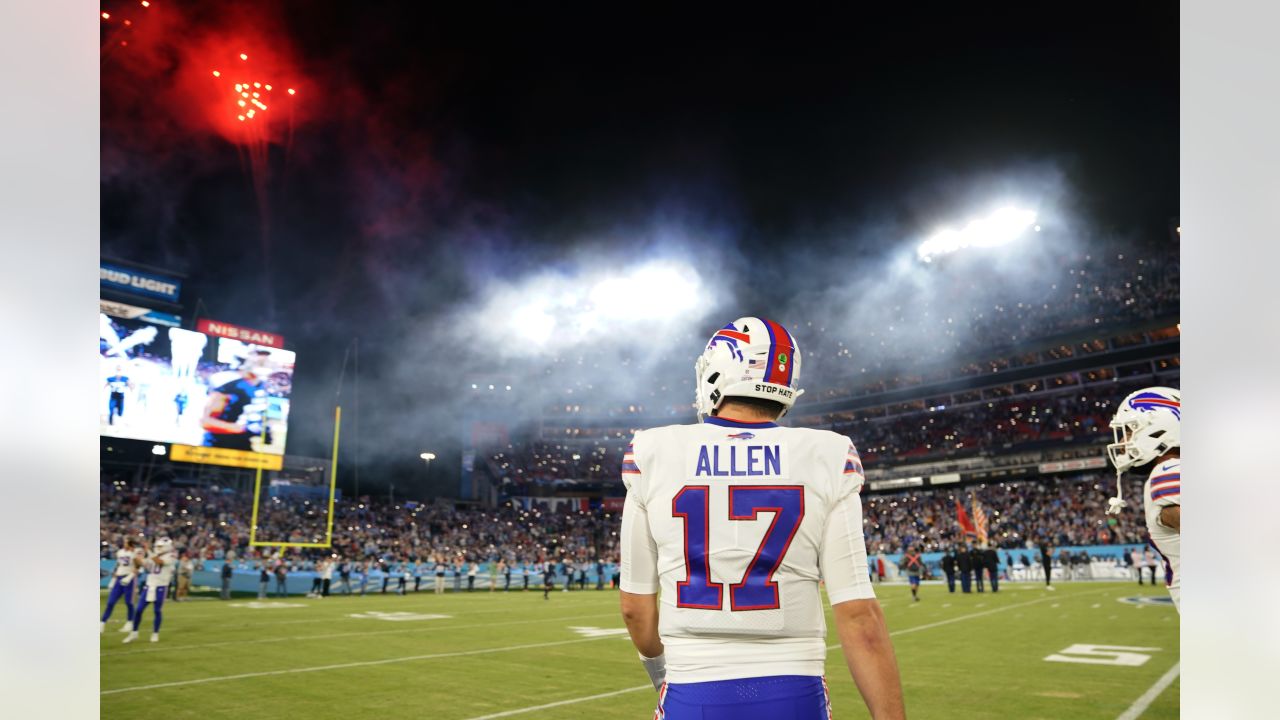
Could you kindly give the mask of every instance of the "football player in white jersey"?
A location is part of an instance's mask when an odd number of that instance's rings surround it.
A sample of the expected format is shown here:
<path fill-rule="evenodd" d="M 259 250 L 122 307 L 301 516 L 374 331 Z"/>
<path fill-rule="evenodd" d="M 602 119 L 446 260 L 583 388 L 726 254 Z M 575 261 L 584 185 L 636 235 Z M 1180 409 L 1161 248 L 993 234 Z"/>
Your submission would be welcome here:
<path fill-rule="evenodd" d="M 146 567 L 147 575 L 144 589 L 133 617 L 132 630 L 122 642 L 129 643 L 136 639 L 143 614 L 148 604 L 154 604 L 153 613 L 153 632 L 150 638 L 150 642 L 158 642 L 162 618 L 162 610 L 166 594 L 173 577 L 177 562 L 177 555 L 172 540 L 166 536 L 156 540 L 151 555 L 147 558 Z"/>
<path fill-rule="evenodd" d="M 110 583 L 107 604 L 100 621 L 100 634 L 105 632 L 106 625 L 119 599 L 124 599 L 127 613 L 125 622 L 120 629 L 121 633 L 131 631 L 134 611 L 134 592 L 136 581 L 142 562 L 142 552 L 136 547 L 133 537 L 125 536 L 121 546 L 116 553 L 116 563 Z"/>
<path fill-rule="evenodd" d="M 624 457 L 622 472 L 627 491 L 622 521 L 621 606 L 628 632 L 660 696 L 655 718 L 759 720 L 778 718 L 828 720 L 831 712 L 824 674 L 827 651 L 825 618 L 818 584 L 825 583 L 847 664 L 874 719 L 903 718 L 905 714 L 897 663 L 881 610 L 868 578 L 859 491 L 863 481 L 861 461 L 849 438 L 829 431 L 780 427 L 776 422 L 799 397 L 800 352 L 790 334 L 778 322 L 746 316 L 717 331 L 696 364 L 696 404 L 701 424 L 668 426 L 638 432 Z"/>
<path fill-rule="evenodd" d="M 1117 513 L 1126 505 L 1121 496 L 1120 484 L 1124 471 L 1151 463 L 1152 467 L 1144 487 L 1144 510 L 1151 545 L 1163 556 L 1166 586 L 1175 605 L 1180 613 L 1180 390 L 1165 387 L 1150 387 L 1134 392 L 1124 399 L 1110 424 L 1116 441 L 1108 446 L 1108 454 L 1117 472 L 1117 496 L 1110 499 L 1109 513 Z"/>

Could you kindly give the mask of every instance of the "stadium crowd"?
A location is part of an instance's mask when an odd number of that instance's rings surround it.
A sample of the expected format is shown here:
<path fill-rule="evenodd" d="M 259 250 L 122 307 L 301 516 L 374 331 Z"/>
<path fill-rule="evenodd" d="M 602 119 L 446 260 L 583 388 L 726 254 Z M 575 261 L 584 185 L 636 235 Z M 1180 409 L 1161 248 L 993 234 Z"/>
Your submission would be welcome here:
<path fill-rule="evenodd" d="M 555 510 L 543 503 L 527 509 L 514 502 L 489 510 L 361 498 L 335 501 L 333 548 L 296 551 L 286 556 L 294 569 L 312 569 L 316 560 L 336 555 L 347 560 L 387 563 L 455 564 L 502 561 L 511 567 L 550 562 L 584 563 L 617 562 L 620 514 L 601 508 L 584 509 L 566 502 Z M 1106 517 L 1105 509 L 1112 482 L 1110 475 L 1093 474 L 1047 482 L 1029 481 L 976 485 L 957 490 L 944 489 L 865 495 L 864 522 L 869 552 L 896 552 L 908 546 L 938 549 L 957 538 L 956 500 L 970 512 L 975 498 L 988 512 L 992 542 L 1003 548 L 1029 547 L 1046 538 L 1053 546 L 1140 543 L 1143 523 L 1136 512 Z M 248 546 L 252 504 L 249 494 L 211 488 L 199 490 L 162 484 L 140 487 L 118 480 L 101 483 L 101 558 L 110 559 L 124 535 L 171 536 L 181 552 L 197 559 L 256 559 L 276 554 L 274 549 L 261 550 Z M 323 541 L 327 522 L 324 505 L 310 501 L 282 501 L 270 498 L 260 516 L 259 540 Z M 1142 479 L 1129 480 L 1129 497 L 1140 497 Z"/>
<path fill-rule="evenodd" d="M 867 467 L 890 463 L 919 461 L 1006 452 L 1045 445 L 1088 444 L 1109 436 L 1108 423 L 1118 402 L 1131 391 L 1153 383 L 1147 380 L 1106 382 L 988 400 L 979 399 L 955 406 L 929 406 L 923 400 L 821 417 L 797 419 L 800 426 L 824 427 L 851 436 Z M 630 429 L 607 428 L 596 431 L 594 441 L 539 441 L 507 445 L 489 456 L 486 471 L 511 494 L 523 494 L 538 486 L 619 483 L 618 469 Z"/>
<path fill-rule="evenodd" d="M 971 515 L 975 498 L 988 517 L 990 542 L 1001 548 L 1029 548 L 1044 540 L 1055 546 L 1142 543 L 1145 530 L 1143 518 L 1136 512 L 1123 513 L 1118 516 L 1106 516 L 1107 499 L 1114 491 L 1114 475 L 1099 473 L 1047 481 L 1026 481 L 972 485 L 957 491 L 935 490 L 868 495 L 864 500 L 864 528 L 869 552 L 897 552 L 907 547 L 922 547 L 927 551 L 938 550 L 956 539 L 958 531 L 956 501 Z M 1125 491 L 1129 498 L 1141 498 L 1143 479 L 1136 476 L 1127 481 Z"/>
<path fill-rule="evenodd" d="M 544 503 L 526 509 L 510 503 L 494 510 L 458 509 L 447 503 L 427 504 L 366 498 L 334 500 L 333 548 L 324 550 L 307 549 L 290 555 L 304 567 L 309 562 L 332 553 L 348 559 L 453 563 L 497 561 L 519 564 L 564 560 L 577 563 L 616 559 L 619 518 L 616 513 L 575 509 L 564 503 L 557 510 Z M 180 550 L 200 559 L 224 559 L 230 553 L 241 559 L 261 557 L 263 551 L 249 546 L 253 510 L 251 494 L 209 487 L 198 489 L 160 483 L 142 487 L 117 479 L 104 479 L 100 486 L 100 527 L 102 556 L 107 559 L 124 535 L 170 536 Z M 314 500 L 267 498 L 260 510 L 258 537 L 260 541 L 323 542 L 327 527 L 327 504 Z"/>

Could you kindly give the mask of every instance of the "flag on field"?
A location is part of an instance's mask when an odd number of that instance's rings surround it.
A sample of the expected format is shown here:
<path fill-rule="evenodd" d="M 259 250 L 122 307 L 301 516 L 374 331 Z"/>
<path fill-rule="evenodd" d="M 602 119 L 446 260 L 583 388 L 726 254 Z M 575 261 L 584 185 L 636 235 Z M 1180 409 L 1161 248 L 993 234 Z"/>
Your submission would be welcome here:
<path fill-rule="evenodd" d="M 977 538 L 980 544 L 986 545 L 988 541 L 988 519 L 986 514 L 981 505 L 976 502 L 976 497 L 971 496 L 972 509 Z"/>
<path fill-rule="evenodd" d="M 955 504 L 957 515 L 957 521 L 966 535 L 976 535 L 977 531 L 973 524 L 966 513 L 960 501 L 956 499 Z"/>

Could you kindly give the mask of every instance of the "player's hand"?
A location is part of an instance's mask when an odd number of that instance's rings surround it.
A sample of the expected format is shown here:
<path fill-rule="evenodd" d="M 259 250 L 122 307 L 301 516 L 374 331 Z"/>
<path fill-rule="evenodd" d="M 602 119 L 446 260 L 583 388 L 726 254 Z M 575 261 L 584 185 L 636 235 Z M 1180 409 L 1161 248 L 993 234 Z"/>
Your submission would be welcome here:
<path fill-rule="evenodd" d="M 655 690 L 660 690 L 665 680 L 666 671 L 665 652 L 654 658 L 647 658 L 643 655 L 639 655 L 641 661 L 653 684 Z"/>

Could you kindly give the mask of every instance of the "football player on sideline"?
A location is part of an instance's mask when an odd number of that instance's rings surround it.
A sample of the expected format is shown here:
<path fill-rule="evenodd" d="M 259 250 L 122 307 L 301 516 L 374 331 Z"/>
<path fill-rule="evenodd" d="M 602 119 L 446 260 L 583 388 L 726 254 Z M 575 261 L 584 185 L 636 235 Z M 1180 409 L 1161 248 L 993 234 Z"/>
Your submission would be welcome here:
<path fill-rule="evenodd" d="M 826 628 L 819 583 L 825 583 L 847 665 L 874 719 L 905 718 L 898 665 L 881 610 L 868 578 L 859 489 L 863 482 L 861 461 L 849 438 L 829 431 L 780 427 L 776 422 L 799 397 L 800 352 L 789 332 L 776 322 L 746 316 L 717 331 L 696 364 L 696 404 L 701 424 L 668 426 L 637 432 L 623 459 L 622 474 L 627 490 L 622 521 L 621 604 L 626 628 L 659 695 L 655 719 L 826 720 L 832 716 L 825 678 Z"/>
<path fill-rule="evenodd" d="M 1108 513 L 1115 514 L 1127 505 L 1121 496 L 1121 480 L 1125 471 L 1152 463 L 1152 468 L 1144 487 L 1144 509 L 1150 544 L 1164 557 L 1165 582 L 1176 608 L 1180 611 L 1180 390 L 1164 387 L 1149 387 L 1132 393 L 1123 400 L 1110 424 L 1116 441 L 1108 446 L 1108 454 L 1117 472 L 1117 495 L 1110 499 Z"/>

